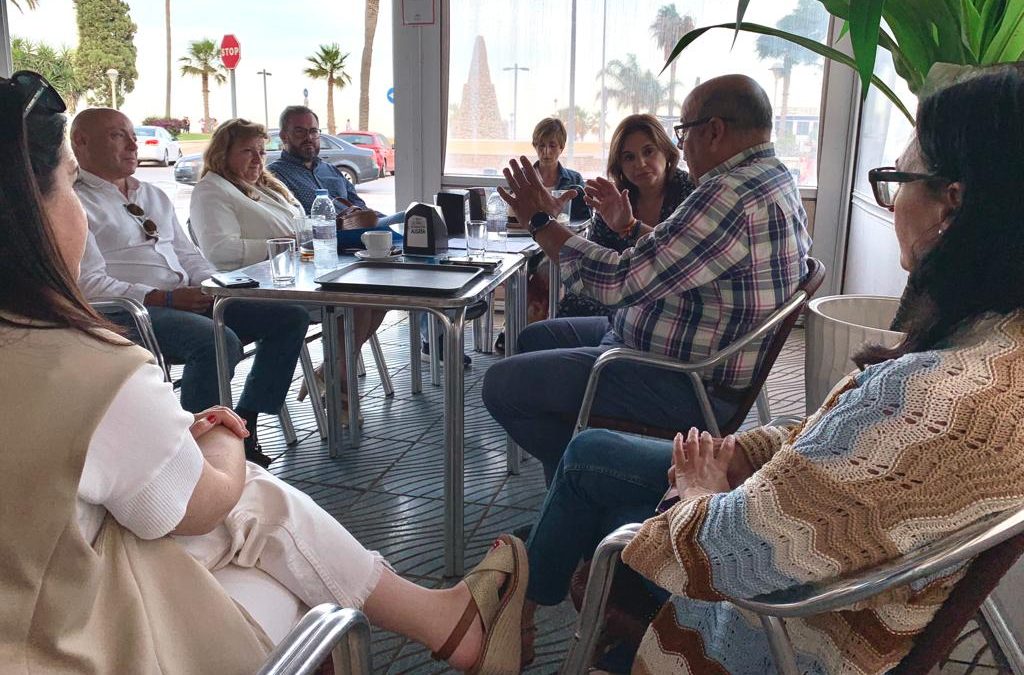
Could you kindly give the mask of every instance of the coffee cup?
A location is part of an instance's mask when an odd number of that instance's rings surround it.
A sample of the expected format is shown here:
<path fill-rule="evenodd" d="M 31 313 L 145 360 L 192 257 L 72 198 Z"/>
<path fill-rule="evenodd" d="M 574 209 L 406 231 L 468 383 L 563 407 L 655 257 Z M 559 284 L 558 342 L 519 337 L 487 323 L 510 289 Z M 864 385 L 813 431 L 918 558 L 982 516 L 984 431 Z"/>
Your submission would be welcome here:
<path fill-rule="evenodd" d="M 391 231 L 369 231 L 363 233 L 360 238 L 369 256 L 380 258 L 388 256 L 391 250 L 393 240 Z"/>

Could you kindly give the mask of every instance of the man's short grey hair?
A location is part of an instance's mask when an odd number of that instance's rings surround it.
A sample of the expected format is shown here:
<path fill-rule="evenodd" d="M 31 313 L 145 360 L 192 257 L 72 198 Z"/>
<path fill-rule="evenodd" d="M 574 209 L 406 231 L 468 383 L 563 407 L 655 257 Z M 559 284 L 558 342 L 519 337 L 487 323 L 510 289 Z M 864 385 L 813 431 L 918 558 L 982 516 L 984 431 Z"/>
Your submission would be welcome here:
<path fill-rule="evenodd" d="M 702 102 L 698 118 L 717 117 L 725 119 L 733 128 L 741 130 L 771 131 L 773 127 L 773 113 L 771 104 L 765 91 L 758 84 L 751 87 L 719 88 L 708 93 Z"/>
<path fill-rule="evenodd" d="M 297 105 L 285 107 L 279 118 L 279 130 L 284 131 L 288 126 L 288 122 L 291 117 L 295 115 L 305 114 L 309 114 L 313 115 L 319 125 L 319 119 L 315 112 L 307 106 Z"/>

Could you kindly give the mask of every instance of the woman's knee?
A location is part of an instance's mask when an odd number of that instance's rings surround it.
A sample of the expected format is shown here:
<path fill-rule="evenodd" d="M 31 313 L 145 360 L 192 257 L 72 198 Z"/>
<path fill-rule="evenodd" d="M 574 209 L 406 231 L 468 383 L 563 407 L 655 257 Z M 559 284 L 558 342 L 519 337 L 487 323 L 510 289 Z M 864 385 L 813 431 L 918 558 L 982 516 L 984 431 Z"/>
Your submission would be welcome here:
<path fill-rule="evenodd" d="M 614 467 L 621 463 L 624 452 L 628 452 L 628 446 L 630 439 L 618 433 L 603 429 L 586 429 L 571 440 L 566 449 L 562 459 L 562 466 L 564 470 L 578 469 L 583 467 L 592 468 L 605 466 Z"/>

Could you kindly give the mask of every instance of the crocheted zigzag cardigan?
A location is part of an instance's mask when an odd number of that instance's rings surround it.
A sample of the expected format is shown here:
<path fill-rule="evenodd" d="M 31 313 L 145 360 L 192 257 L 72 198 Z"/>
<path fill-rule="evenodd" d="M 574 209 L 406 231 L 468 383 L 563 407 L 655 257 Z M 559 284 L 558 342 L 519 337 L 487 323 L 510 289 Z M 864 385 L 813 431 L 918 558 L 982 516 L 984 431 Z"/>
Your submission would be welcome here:
<path fill-rule="evenodd" d="M 733 491 L 683 502 L 647 522 L 623 555 L 624 562 L 676 595 L 652 622 L 634 665 L 633 673 L 774 673 L 767 641 L 756 617 L 727 602 L 730 597 L 747 598 L 805 583 L 834 578 L 897 557 L 1024 499 L 1024 312 L 982 319 L 938 349 L 916 353 L 870 367 L 845 379 L 834 389 L 825 405 L 798 429 L 762 428 L 737 436 L 756 473 Z M 884 673 L 899 662 L 963 573 L 961 567 L 840 611 L 786 622 L 803 673 Z"/>

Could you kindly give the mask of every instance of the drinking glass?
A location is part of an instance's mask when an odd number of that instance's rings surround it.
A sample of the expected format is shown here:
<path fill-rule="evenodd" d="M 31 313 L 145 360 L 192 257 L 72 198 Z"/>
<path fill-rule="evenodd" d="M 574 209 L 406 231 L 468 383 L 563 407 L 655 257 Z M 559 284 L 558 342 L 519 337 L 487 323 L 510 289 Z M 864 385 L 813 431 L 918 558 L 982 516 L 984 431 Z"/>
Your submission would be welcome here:
<path fill-rule="evenodd" d="M 471 258 L 475 255 L 483 257 L 486 251 L 487 231 L 487 221 L 483 220 L 470 220 L 467 225 L 466 230 L 467 256 Z"/>
<path fill-rule="evenodd" d="M 312 220 L 305 215 L 293 216 L 292 225 L 296 240 L 296 244 L 300 254 L 300 260 L 305 261 L 312 261 L 314 256 L 313 243 Z"/>
<path fill-rule="evenodd" d="M 277 238 L 266 240 L 267 251 L 271 266 L 272 278 L 275 286 L 285 286 L 293 284 L 296 277 L 295 240 L 291 238 Z"/>
<path fill-rule="evenodd" d="M 508 252 L 507 239 L 507 217 L 503 214 L 492 216 L 488 213 L 487 224 L 487 232 L 488 240 L 493 242 L 490 249 L 504 254 Z"/>
<path fill-rule="evenodd" d="M 572 200 L 568 200 L 565 204 L 560 212 L 556 215 L 556 221 L 563 226 L 567 226 L 570 222 L 570 216 Z M 565 194 L 569 190 L 551 190 L 551 194 L 557 198 Z"/>

